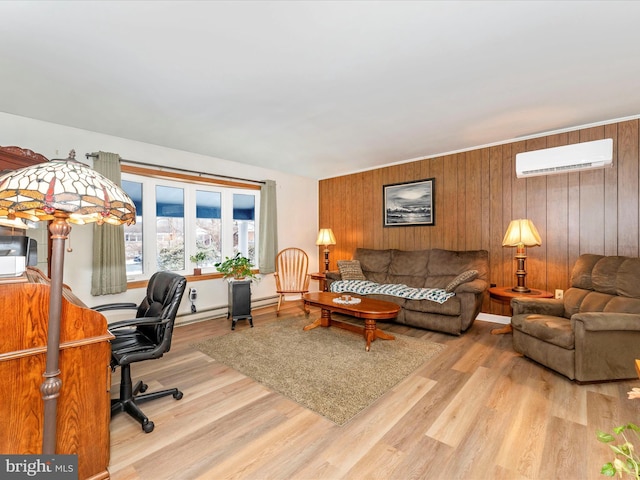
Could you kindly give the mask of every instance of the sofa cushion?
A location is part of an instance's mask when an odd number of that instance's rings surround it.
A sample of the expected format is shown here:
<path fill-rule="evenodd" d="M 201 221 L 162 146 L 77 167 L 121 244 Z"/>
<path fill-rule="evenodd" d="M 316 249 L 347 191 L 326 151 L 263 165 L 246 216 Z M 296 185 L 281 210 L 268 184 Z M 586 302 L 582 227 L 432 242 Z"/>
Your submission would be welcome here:
<path fill-rule="evenodd" d="M 584 298 L 580 305 L 579 310 L 580 313 L 585 312 L 602 312 L 614 296 L 608 294 L 597 292 L 589 292 Z"/>
<path fill-rule="evenodd" d="M 626 258 L 624 262 L 620 265 L 616 281 L 616 288 L 618 295 L 640 299 L 640 258 Z"/>
<path fill-rule="evenodd" d="M 640 299 L 636 298 L 631 298 L 620 296 L 614 296 L 607 304 L 604 308 L 604 312 L 628 313 L 639 314 L 640 312 Z"/>
<path fill-rule="evenodd" d="M 339 260 L 337 263 L 341 276 L 341 280 L 365 280 L 366 278 L 363 273 L 361 267 L 359 260 Z"/>
<path fill-rule="evenodd" d="M 417 300 L 407 300 L 404 306 L 406 310 L 417 312 L 436 314 L 451 316 L 457 316 L 461 314 L 461 304 L 460 299 L 456 296 L 449 298 L 445 303 L 439 303 L 431 301 Z"/>
<path fill-rule="evenodd" d="M 379 283 L 386 283 L 388 274 L 388 270 L 391 259 L 391 250 L 377 250 L 373 249 L 357 248 L 354 255 L 354 259 L 358 260 L 361 264 L 361 268 L 367 280 Z"/>
<path fill-rule="evenodd" d="M 457 276 L 450 282 L 445 286 L 445 291 L 449 292 L 453 292 L 457 287 L 464 283 L 474 280 L 478 277 L 478 270 L 468 270 L 463 272 Z"/>
<path fill-rule="evenodd" d="M 571 286 L 587 290 L 593 290 L 592 276 L 592 272 L 595 265 L 600 259 L 605 258 L 601 255 L 587 254 L 583 254 L 577 260 L 572 270 L 571 277 Z"/>
<path fill-rule="evenodd" d="M 564 294 L 564 318 L 570 318 L 574 314 L 579 313 L 581 305 L 585 298 L 592 291 L 573 287 L 566 290 Z"/>
<path fill-rule="evenodd" d="M 594 266 L 591 274 L 593 289 L 597 292 L 612 295 L 617 295 L 617 285 L 618 271 L 625 259 L 624 257 L 616 256 L 608 256 L 600 259 Z"/>
<path fill-rule="evenodd" d="M 431 249 L 427 275 L 424 287 L 431 288 L 444 288 L 462 272 L 470 270 L 477 270 L 479 279 L 487 280 L 488 272 L 488 253 L 486 250 L 466 251 L 454 251 L 438 249 Z"/>
<path fill-rule="evenodd" d="M 521 314 L 515 315 L 511 318 L 511 324 L 513 328 L 526 334 L 545 342 L 553 344 L 566 349 L 574 349 L 575 337 L 573 329 L 571 327 L 571 320 L 566 318 L 539 314 Z"/>
<path fill-rule="evenodd" d="M 387 280 L 385 283 L 396 284 L 403 284 L 411 287 L 420 288 L 425 287 L 425 278 L 427 275 L 427 267 L 429 262 L 430 254 L 429 250 L 406 251 L 398 250 L 391 250 L 391 260 Z"/>

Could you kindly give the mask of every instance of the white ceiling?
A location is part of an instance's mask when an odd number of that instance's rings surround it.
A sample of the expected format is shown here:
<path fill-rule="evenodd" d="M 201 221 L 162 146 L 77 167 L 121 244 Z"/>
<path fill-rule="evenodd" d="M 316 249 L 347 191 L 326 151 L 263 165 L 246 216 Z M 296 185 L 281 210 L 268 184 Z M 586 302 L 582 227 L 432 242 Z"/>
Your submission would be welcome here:
<path fill-rule="evenodd" d="M 0 1 L 0 111 L 315 178 L 325 178 L 392 163 L 484 145 L 520 137 L 640 114 L 640 1 L 472 1 L 468 2 L 406 1 L 208 1 L 70 1 Z"/>

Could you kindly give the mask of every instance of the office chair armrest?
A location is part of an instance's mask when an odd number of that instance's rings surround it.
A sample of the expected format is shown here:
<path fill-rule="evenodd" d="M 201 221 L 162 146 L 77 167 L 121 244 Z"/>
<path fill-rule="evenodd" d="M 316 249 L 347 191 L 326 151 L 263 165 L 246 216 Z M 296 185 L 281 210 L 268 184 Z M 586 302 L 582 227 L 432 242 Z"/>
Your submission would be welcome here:
<path fill-rule="evenodd" d="M 113 330 L 121 328 L 132 327 L 143 325 L 163 325 L 169 322 L 171 320 L 168 318 L 164 320 L 158 317 L 140 317 L 134 319 L 118 321 L 109 324 L 108 327 L 109 330 Z"/>
<path fill-rule="evenodd" d="M 111 310 L 130 309 L 137 309 L 138 305 L 134 303 L 126 303 L 118 303 L 104 304 L 92 307 L 91 309 L 99 312 Z"/>

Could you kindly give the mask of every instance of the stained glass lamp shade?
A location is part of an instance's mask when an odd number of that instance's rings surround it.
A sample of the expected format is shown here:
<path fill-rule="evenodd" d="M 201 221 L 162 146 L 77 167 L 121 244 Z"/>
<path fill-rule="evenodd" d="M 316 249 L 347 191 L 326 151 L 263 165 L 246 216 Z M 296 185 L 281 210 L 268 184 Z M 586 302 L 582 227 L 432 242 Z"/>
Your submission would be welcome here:
<path fill-rule="evenodd" d="M 56 212 L 65 212 L 68 223 L 83 224 L 92 222 L 118 224 L 135 224 L 135 208 L 133 202 L 123 190 L 111 181 L 82 163 L 71 158 L 66 160 L 54 160 L 17 170 L 0 177 L 0 216 L 12 219 L 17 217 L 34 221 L 55 219 Z"/>
<path fill-rule="evenodd" d="M 122 189 L 113 182 L 74 158 L 76 152 L 72 151 L 68 160 L 53 160 L 13 171 L 0 177 L 0 217 L 11 219 L 21 218 L 33 221 L 51 221 L 49 228 L 52 242 L 50 275 L 51 279 L 46 364 L 45 379 L 40 388 L 44 402 L 43 443 L 43 454 L 54 454 L 56 445 L 57 400 L 62 385 L 58 369 L 62 299 L 64 252 L 64 244 L 71 230 L 70 223 L 79 224 L 93 223 L 135 224 L 135 204 Z"/>

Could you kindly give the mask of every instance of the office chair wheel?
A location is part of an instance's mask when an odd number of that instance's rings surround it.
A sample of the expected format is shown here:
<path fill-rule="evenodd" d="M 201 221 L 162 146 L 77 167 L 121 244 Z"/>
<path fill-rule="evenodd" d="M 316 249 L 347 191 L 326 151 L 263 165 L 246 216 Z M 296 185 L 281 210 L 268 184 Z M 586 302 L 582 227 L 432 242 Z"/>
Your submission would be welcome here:
<path fill-rule="evenodd" d="M 139 387 L 138 392 L 143 393 L 148 389 L 148 385 L 143 383 L 140 385 L 140 389 Z"/>
<path fill-rule="evenodd" d="M 180 390 L 173 395 L 174 399 L 179 400 L 183 398 L 183 394 Z"/>
<path fill-rule="evenodd" d="M 145 433 L 150 433 L 154 430 L 154 426 L 155 426 L 153 422 L 147 420 L 142 424 L 142 428 Z"/>

